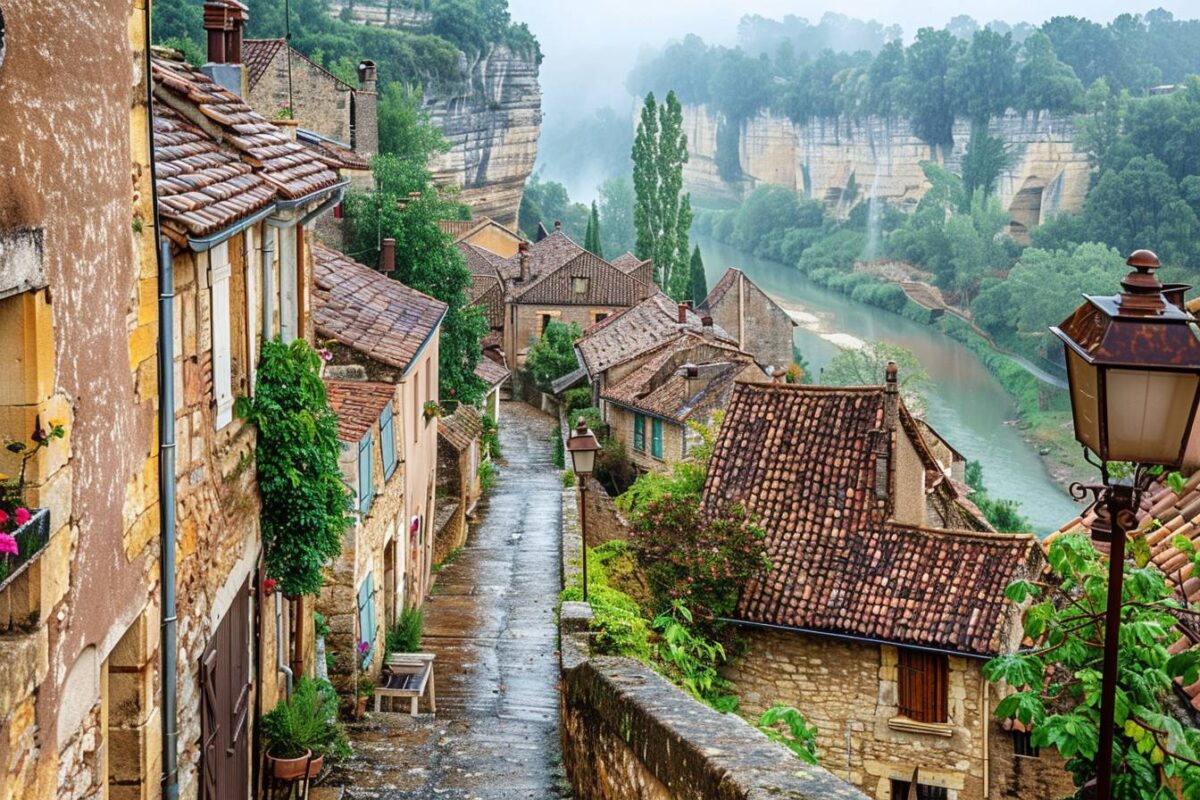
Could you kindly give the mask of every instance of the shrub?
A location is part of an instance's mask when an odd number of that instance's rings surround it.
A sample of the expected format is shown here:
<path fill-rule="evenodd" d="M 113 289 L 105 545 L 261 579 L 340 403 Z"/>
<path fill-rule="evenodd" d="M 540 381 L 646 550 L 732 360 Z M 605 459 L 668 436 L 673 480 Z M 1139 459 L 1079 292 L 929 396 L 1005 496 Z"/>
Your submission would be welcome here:
<path fill-rule="evenodd" d="M 592 406 L 592 390 L 590 386 L 581 386 L 566 391 L 563 395 L 564 410 L 569 420 L 573 419 L 575 411 L 588 408 Z"/>
<path fill-rule="evenodd" d="M 309 677 L 302 677 L 296 682 L 291 699 L 279 704 L 261 718 L 261 732 L 270 753 L 277 758 L 300 758 L 310 749 L 314 757 L 324 756 L 334 761 L 345 759 L 351 755 L 345 731 L 337 719 L 337 697 L 328 682 L 319 682 Z"/>
<path fill-rule="evenodd" d="M 541 337 L 529 349 L 524 367 L 542 392 L 550 392 L 552 382 L 578 368 L 578 362 L 573 343 L 583 334 L 579 326 L 573 323 L 566 325 L 556 322 L 550 322 Z"/>
<path fill-rule="evenodd" d="M 420 651 L 423 629 L 423 611 L 419 608 L 405 608 L 395 625 L 388 631 L 386 639 L 387 653 L 411 653 Z"/>
<path fill-rule="evenodd" d="M 560 431 L 556 428 L 550 432 L 551 450 L 551 460 L 553 465 L 560 469 L 565 468 L 565 446 Z"/>
<path fill-rule="evenodd" d="M 691 611 L 677 600 L 667 612 L 661 614 L 653 621 L 653 628 L 662 636 L 656 652 L 670 679 L 694 697 L 723 712 L 735 711 L 738 703 L 737 697 L 731 694 L 731 684 L 719 675 L 718 668 L 726 659 L 725 651 L 721 644 L 708 639 L 693 627 L 694 620 Z"/>
<path fill-rule="evenodd" d="M 563 488 L 574 488 L 577 484 L 577 478 L 575 474 L 572 470 L 564 470 L 561 475 L 561 479 Z"/>
<path fill-rule="evenodd" d="M 489 414 L 485 414 L 482 418 L 482 448 L 484 456 L 491 459 L 497 459 L 501 457 L 501 450 L 498 425 L 494 417 Z"/>
<path fill-rule="evenodd" d="M 808 723 L 803 714 L 793 707 L 785 705 L 775 705 L 762 714 L 755 726 L 771 739 L 788 747 L 798 759 L 810 764 L 817 764 L 819 753 L 816 746 L 817 729 Z M 787 732 L 780 730 L 781 724 Z"/>
<path fill-rule="evenodd" d="M 480 483 L 480 488 L 482 492 L 489 492 L 494 486 L 498 477 L 498 470 L 493 461 L 484 461 L 479 464 L 478 471 L 478 475 Z"/>

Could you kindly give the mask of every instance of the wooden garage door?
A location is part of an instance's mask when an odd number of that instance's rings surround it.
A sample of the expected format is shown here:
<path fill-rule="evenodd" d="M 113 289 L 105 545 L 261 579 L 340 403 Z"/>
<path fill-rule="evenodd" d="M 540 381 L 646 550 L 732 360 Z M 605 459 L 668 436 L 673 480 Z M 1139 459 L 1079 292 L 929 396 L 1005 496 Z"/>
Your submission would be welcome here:
<path fill-rule="evenodd" d="M 201 660 L 202 782 L 204 800 L 234 800 L 247 797 L 249 792 L 251 663 L 250 658 L 250 608 L 248 587 L 243 587 L 215 632 Z"/>

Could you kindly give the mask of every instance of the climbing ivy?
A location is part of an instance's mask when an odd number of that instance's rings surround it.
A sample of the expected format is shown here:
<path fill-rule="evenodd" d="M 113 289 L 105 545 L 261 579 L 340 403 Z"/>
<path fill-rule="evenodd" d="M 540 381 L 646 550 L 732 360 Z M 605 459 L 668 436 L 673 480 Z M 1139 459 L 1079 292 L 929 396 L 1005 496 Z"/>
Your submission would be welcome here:
<path fill-rule="evenodd" d="M 238 415 L 257 426 L 257 471 L 262 500 L 261 524 L 268 577 L 278 580 L 280 589 L 286 596 L 317 595 L 322 585 L 324 567 L 341 553 L 341 535 L 352 521 L 348 514 L 351 502 L 338 465 L 337 417 L 330 407 L 320 373 L 321 357 L 306 341 L 296 340 L 287 345 L 277 338 L 263 345 L 255 396 L 238 398 L 236 408 Z"/>

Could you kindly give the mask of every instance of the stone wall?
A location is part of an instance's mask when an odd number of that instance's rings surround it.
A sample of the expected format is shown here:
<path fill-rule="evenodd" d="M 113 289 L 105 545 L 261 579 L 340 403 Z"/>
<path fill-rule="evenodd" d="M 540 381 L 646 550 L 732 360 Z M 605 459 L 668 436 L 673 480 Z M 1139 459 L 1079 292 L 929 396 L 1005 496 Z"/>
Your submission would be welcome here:
<path fill-rule="evenodd" d="M 833 212 L 843 215 L 860 199 L 874 195 L 902 208 L 913 208 L 927 188 L 920 161 L 935 160 L 958 172 L 970 134 L 970 121 L 960 118 L 953 128 L 954 145 L 946 152 L 937 152 L 915 135 L 907 121 L 872 118 L 858 123 L 845 119 L 819 119 L 800 125 L 766 111 L 744 123 L 738 149 L 747 189 L 765 183 L 786 186 L 805 196 L 824 201 Z M 1014 158 L 1002 173 L 998 185 L 998 197 L 1023 232 L 1057 212 L 1079 210 L 1089 185 L 1087 157 L 1074 149 L 1074 121 L 1045 113 L 1022 115 L 1012 112 L 991 121 L 990 132 L 1004 140 Z M 685 187 L 700 196 L 734 197 L 738 190 L 721 179 L 715 165 L 717 116 L 703 105 L 684 107 L 684 130 L 688 137 L 690 158 L 684 169 Z"/>
<path fill-rule="evenodd" d="M 291 60 L 291 94 L 294 116 L 300 127 L 347 145 L 351 145 L 351 103 L 352 87 L 293 50 Z M 286 48 L 281 48 L 254 86 L 248 91 L 247 102 L 268 119 L 274 119 L 288 103 L 289 91 L 288 61 Z"/>
<path fill-rule="evenodd" d="M 549 315 L 555 323 L 567 325 L 575 323 L 581 330 L 585 330 L 596 321 L 599 315 L 612 315 L 624 309 L 620 306 L 558 305 L 525 305 L 509 303 L 506 312 L 511 320 L 515 313 L 515 324 L 506 325 L 506 335 L 505 351 L 508 355 L 510 367 L 516 368 L 524 364 L 529 349 L 542 335 L 542 316 Z"/>
<path fill-rule="evenodd" d="M 635 412 L 611 402 L 606 402 L 606 420 L 610 427 L 613 435 L 618 437 L 624 444 L 627 456 L 642 471 L 663 471 L 668 463 L 681 460 L 686 456 L 684 445 L 685 441 L 685 431 L 682 426 L 663 420 L 662 425 L 662 459 L 652 455 L 652 419 L 649 415 L 644 416 L 644 448 L 640 451 L 634 447 L 634 432 Z"/>
<path fill-rule="evenodd" d="M 769 365 L 782 370 L 793 362 L 792 352 L 794 324 L 790 316 L 764 293 L 759 287 L 739 273 L 734 285 L 708 311 L 716 325 L 737 339 L 740 348 L 754 357 L 756 362 L 764 368 Z"/>
<path fill-rule="evenodd" d="M 616 507 L 613 499 L 595 478 L 589 478 L 585 498 L 587 513 L 586 519 L 588 528 L 589 546 L 594 547 L 612 540 L 625 540 L 629 538 L 629 524 Z"/>

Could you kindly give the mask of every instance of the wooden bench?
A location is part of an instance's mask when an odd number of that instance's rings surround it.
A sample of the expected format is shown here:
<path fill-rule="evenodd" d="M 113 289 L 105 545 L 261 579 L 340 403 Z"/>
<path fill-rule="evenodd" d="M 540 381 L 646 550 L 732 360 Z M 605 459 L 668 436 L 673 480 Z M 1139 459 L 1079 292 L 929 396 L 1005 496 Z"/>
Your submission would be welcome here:
<path fill-rule="evenodd" d="M 385 661 L 384 671 L 375 690 L 375 712 L 381 711 L 381 703 L 383 696 L 393 700 L 397 698 L 409 698 L 411 702 L 411 715 L 417 715 L 419 698 L 428 690 L 429 708 L 430 712 L 436 714 L 436 699 L 433 666 L 436 654 L 428 653 L 391 653 Z"/>

